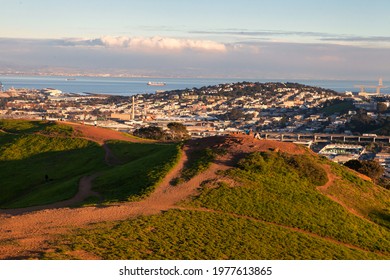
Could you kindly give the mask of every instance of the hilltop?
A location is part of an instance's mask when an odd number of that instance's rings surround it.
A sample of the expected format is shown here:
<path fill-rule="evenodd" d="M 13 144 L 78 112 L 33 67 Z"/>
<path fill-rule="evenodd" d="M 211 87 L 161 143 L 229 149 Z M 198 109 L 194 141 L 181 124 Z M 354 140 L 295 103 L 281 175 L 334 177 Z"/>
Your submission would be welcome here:
<path fill-rule="evenodd" d="M 72 175 L 79 180 L 88 177 L 96 199 L 86 198 L 87 202 L 59 207 L 43 207 L 41 211 L 37 210 L 14 212 L 10 204 L 0 217 L 2 225 L 0 233 L 0 258 L 91 259 L 390 259 L 390 191 L 377 186 L 344 167 L 334 164 L 303 147 L 294 144 L 255 139 L 251 136 L 236 134 L 191 140 L 180 146 L 172 144 L 140 143 L 134 138 L 124 138 L 130 142 L 112 141 L 118 133 L 105 131 L 105 137 L 101 137 L 102 129 L 91 127 L 85 130 L 61 124 L 62 130 L 68 131 L 68 135 L 45 135 L 42 130 L 58 130 L 58 125 L 40 123 L 38 127 L 32 128 L 13 130 L 3 124 L 0 140 L 8 147 L 22 147 L 19 137 L 50 137 L 54 139 L 85 141 L 76 148 L 80 162 L 87 154 L 85 149 L 96 150 L 101 159 L 78 176 Z M 19 152 L 18 164 L 38 158 L 40 153 L 35 154 Z M 2 158 L 0 164 L 3 168 L 11 163 Z M 51 156 L 53 151 L 46 151 L 44 156 Z M 84 139 L 100 139 L 99 143 Z M 34 188 L 28 191 L 34 193 Z"/>

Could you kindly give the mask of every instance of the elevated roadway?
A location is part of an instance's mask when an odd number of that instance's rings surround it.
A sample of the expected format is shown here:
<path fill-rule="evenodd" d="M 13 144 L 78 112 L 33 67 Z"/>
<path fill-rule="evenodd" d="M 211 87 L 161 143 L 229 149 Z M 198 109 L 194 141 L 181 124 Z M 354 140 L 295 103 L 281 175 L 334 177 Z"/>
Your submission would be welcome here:
<path fill-rule="evenodd" d="M 359 135 L 336 134 L 314 133 L 298 133 L 264 132 L 259 132 L 258 134 L 262 139 L 277 140 L 285 142 L 307 142 L 312 141 L 312 143 L 326 142 L 359 143 L 368 143 L 377 142 L 386 143 L 390 143 L 390 136 L 368 135 Z"/>

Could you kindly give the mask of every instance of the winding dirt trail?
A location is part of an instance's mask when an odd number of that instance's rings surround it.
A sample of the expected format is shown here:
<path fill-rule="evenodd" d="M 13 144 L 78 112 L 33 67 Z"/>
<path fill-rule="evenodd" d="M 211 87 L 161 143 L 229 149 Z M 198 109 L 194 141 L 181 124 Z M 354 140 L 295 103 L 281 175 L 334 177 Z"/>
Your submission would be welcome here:
<path fill-rule="evenodd" d="M 64 234 L 75 228 L 81 228 L 93 223 L 124 220 L 130 218 L 142 215 L 150 215 L 159 213 L 162 211 L 174 208 L 177 203 L 192 195 L 196 195 L 201 182 L 216 177 L 215 172 L 219 169 L 229 168 L 228 164 L 224 167 L 220 164 L 212 164 L 207 171 L 185 183 L 177 186 L 171 186 L 170 181 L 180 175 L 180 172 L 187 160 L 187 156 L 189 148 L 185 146 L 178 164 L 171 170 L 158 187 L 151 195 L 144 200 L 137 202 L 122 203 L 114 205 L 70 209 L 70 208 L 49 209 L 17 215 L 11 215 L 4 212 L 0 217 L 0 259 L 31 258 L 50 248 L 48 242 L 55 239 L 57 234 Z M 98 174 L 93 174 L 95 175 L 83 177 L 85 184 L 90 188 L 91 182 Z M 71 198 L 76 201 L 79 198 Z M 39 209 L 29 209 L 32 210 L 40 210 L 40 206 Z"/>
<path fill-rule="evenodd" d="M 18 208 L 6 210 L 0 210 L 0 214 L 6 214 L 14 216 L 37 211 L 68 207 L 76 204 L 81 203 L 88 197 L 95 196 L 99 197 L 100 195 L 92 190 L 92 181 L 100 175 L 96 173 L 92 175 L 87 175 L 82 177 L 79 182 L 79 188 L 77 194 L 73 197 L 67 200 L 56 202 L 51 204 L 22 208 Z"/>
<path fill-rule="evenodd" d="M 331 170 L 330 166 L 326 164 L 322 165 L 322 166 L 326 172 L 328 178 L 328 182 L 325 184 L 321 186 L 317 187 L 317 190 L 330 199 L 335 202 L 342 206 L 345 210 L 354 215 L 370 223 L 374 223 L 362 214 L 360 213 L 356 210 L 350 207 L 333 195 L 332 195 L 328 192 L 328 188 L 335 183 L 335 182 L 338 178 Z"/>
<path fill-rule="evenodd" d="M 80 180 L 78 193 L 70 199 L 47 205 L 36 206 L 25 208 L 5 210 L 0 210 L 0 259 L 30 258 L 45 250 L 48 246 L 47 242 L 54 239 L 56 234 L 62 234 L 67 232 L 72 228 L 79 227 L 83 227 L 91 223 L 121 220 L 137 216 L 143 214 L 152 214 L 168 208 L 172 205 L 167 194 L 162 200 L 159 194 L 167 192 L 163 190 L 157 190 L 153 195 L 141 202 L 127 203 L 102 207 L 89 207 L 73 209 L 67 207 L 79 204 L 87 198 L 91 196 L 98 196 L 100 195 L 92 190 L 92 181 L 99 176 L 99 172 L 83 176 Z M 112 153 L 109 148 L 104 142 L 108 140 L 122 140 L 130 142 L 155 142 L 128 137 L 119 132 L 108 129 L 72 123 L 66 123 L 74 128 L 74 130 L 84 138 L 99 143 L 105 151 L 105 160 L 108 165 L 115 165 L 121 163 Z M 180 170 L 187 158 L 184 152 L 181 160 L 177 166 L 171 171 L 161 184 L 158 189 L 165 188 L 169 188 L 169 181 L 178 175 Z M 181 199 L 176 197 L 174 200 Z"/>
<path fill-rule="evenodd" d="M 188 154 L 192 152 L 188 146 L 184 146 L 179 162 L 167 175 L 152 194 L 148 197 L 141 201 L 114 204 L 106 206 L 75 208 L 64 208 L 81 201 L 89 196 L 98 194 L 91 192 L 92 182 L 100 174 L 85 175 L 80 181 L 80 189 L 78 194 L 69 200 L 49 205 L 29 208 L 27 214 L 25 208 L 20 213 L 0 211 L 0 259 L 21 259 L 36 258 L 43 252 L 50 250 L 50 242 L 56 239 L 61 234 L 65 234 L 76 228 L 84 228 L 94 223 L 125 220 L 139 216 L 156 214 L 173 208 L 190 210 L 190 208 L 181 208 L 176 204 L 199 193 L 198 189 L 202 182 L 221 178 L 215 172 L 231 168 L 232 158 L 229 154 L 220 158 L 204 172 L 196 176 L 187 182 L 176 186 L 169 184 L 173 179 L 180 176 L 181 171 L 188 159 Z M 106 152 L 105 159 L 108 164 L 117 164 L 118 160 L 112 154 L 107 146 L 104 146 L 104 141 L 111 139 L 112 135 L 106 135 L 103 129 L 99 135 L 94 134 L 89 139 L 100 140 Z M 328 166 L 326 170 L 329 180 L 324 186 L 318 187 L 319 191 L 323 192 L 337 179 Z M 271 142 L 256 142 L 248 144 L 248 152 L 261 148 L 265 148 L 260 145 L 271 145 Z M 241 150 L 243 143 L 237 143 L 237 149 Z M 285 149 L 291 149 L 290 146 L 285 145 Z M 202 208 L 197 211 L 206 211 Z M 86 259 L 94 256 L 85 256 Z M 297 149 L 297 153 L 302 152 Z M 296 231 L 302 230 L 292 229 Z"/>

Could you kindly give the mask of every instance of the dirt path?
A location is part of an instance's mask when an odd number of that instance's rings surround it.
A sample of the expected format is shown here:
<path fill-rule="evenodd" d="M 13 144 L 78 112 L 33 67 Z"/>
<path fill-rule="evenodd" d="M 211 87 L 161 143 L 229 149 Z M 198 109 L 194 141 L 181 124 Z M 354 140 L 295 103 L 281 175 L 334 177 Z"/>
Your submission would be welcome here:
<path fill-rule="evenodd" d="M 98 172 L 96 174 L 84 176 L 80 179 L 79 184 L 79 188 L 77 194 L 73 197 L 67 200 L 61 201 L 46 205 L 35 206 L 23 208 L 19 208 L 6 210 L 0 210 L 0 214 L 7 214 L 12 216 L 24 214 L 41 210 L 46 210 L 60 208 L 69 207 L 76 204 L 83 202 L 87 197 L 95 196 L 99 197 L 99 194 L 93 191 L 92 190 L 92 181 L 98 176 Z"/>
<path fill-rule="evenodd" d="M 187 160 L 188 147 L 185 147 L 179 162 L 168 174 L 163 180 L 157 189 L 147 199 L 137 202 L 132 202 L 100 207 L 88 207 L 72 209 L 67 208 L 53 209 L 49 209 L 15 216 L 6 214 L 0 215 L 0 259 L 14 258 L 26 258 L 35 256 L 40 252 L 44 251 L 50 248 L 48 241 L 55 239 L 57 234 L 61 234 L 68 233 L 71 229 L 84 227 L 92 223 L 115 221 L 123 220 L 141 215 L 149 215 L 158 213 L 175 207 L 177 203 L 192 195 L 196 195 L 201 182 L 214 178 L 216 178 L 215 171 L 219 169 L 225 169 L 230 167 L 228 165 L 212 164 L 208 170 L 185 183 L 177 186 L 171 186 L 170 181 L 180 175 L 180 171 Z M 85 178 L 85 185 L 90 185 L 90 183 L 97 174 Z"/>
<path fill-rule="evenodd" d="M 19 209 L 0 210 L 0 259 L 13 258 L 30 258 L 37 254 L 49 246 L 47 242 L 54 239 L 56 234 L 62 234 L 67 232 L 72 228 L 83 227 L 91 223 L 121 220 L 140 215 L 157 213 L 162 210 L 169 209 L 177 200 L 181 200 L 178 193 L 170 199 L 169 195 L 173 193 L 165 190 L 170 187 L 169 182 L 172 178 L 176 177 L 186 160 L 186 156 L 184 152 L 181 160 L 177 166 L 169 173 L 155 193 L 145 200 L 140 202 L 130 203 L 126 203 L 104 207 L 90 207 L 71 209 L 66 207 L 80 203 L 90 196 L 100 196 L 96 192 L 92 191 L 92 181 L 99 176 L 99 173 L 84 176 L 80 179 L 78 192 L 73 198 L 48 205 L 37 206 Z M 114 156 L 108 147 L 104 142 L 108 140 L 122 140 L 132 142 L 151 142 L 151 141 L 135 139 L 128 137 L 121 133 L 107 129 L 79 124 L 67 123 L 75 129 L 76 133 L 80 134 L 85 138 L 96 142 L 102 145 L 105 151 L 105 161 L 110 165 L 118 164 L 119 160 Z M 186 195 L 188 190 L 181 194 Z"/>
<path fill-rule="evenodd" d="M 43 252 L 50 249 L 49 242 L 58 238 L 58 234 L 65 234 L 76 228 L 83 228 L 93 223 L 103 222 L 118 221 L 136 217 L 142 215 L 150 215 L 174 208 L 178 208 L 177 204 L 187 198 L 199 194 L 198 188 L 203 181 L 215 179 L 219 177 L 215 174 L 217 170 L 225 170 L 231 167 L 231 159 L 228 155 L 218 159 L 217 163 L 213 163 L 206 171 L 186 182 L 177 186 L 173 186 L 169 183 L 180 174 L 181 170 L 187 161 L 187 157 L 190 152 L 188 146 L 184 147 L 179 163 L 171 170 L 152 194 L 144 200 L 137 202 L 120 203 L 107 206 L 76 208 L 63 208 L 75 203 L 93 194 L 91 190 L 91 182 L 99 175 L 97 173 L 83 177 L 80 181 L 83 191 L 80 190 L 78 195 L 70 200 L 56 204 L 51 207 L 45 206 L 29 210 L 34 212 L 20 214 L 0 213 L 0 259 L 34 258 Z M 326 169 L 329 181 L 323 186 L 317 188 L 324 193 L 336 178 L 331 172 L 329 165 Z M 106 161 L 112 164 L 117 160 L 106 146 Z M 103 141 L 105 136 L 94 137 Z"/>
<path fill-rule="evenodd" d="M 28 207 L 22 208 L 18 208 L 6 210 L 0 210 L 0 214 L 18 215 L 31 212 L 42 210 L 61 208 L 68 207 L 79 204 L 89 197 L 100 197 L 99 193 L 92 190 L 92 184 L 93 180 L 99 176 L 99 173 L 95 173 L 91 175 L 86 175 L 80 178 L 78 191 L 75 196 L 69 199 L 57 202 L 50 204 Z M 115 165 L 119 163 L 119 161 L 113 154 L 107 145 L 103 143 L 103 147 L 105 151 L 105 162 L 109 165 Z"/>
<path fill-rule="evenodd" d="M 335 181 L 335 180 L 339 178 L 334 174 L 332 173 L 331 168 L 329 165 L 326 164 L 322 165 L 322 166 L 326 172 L 328 178 L 328 182 L 325 184 L 316 188 L 324 195 L 333 201 L 337 203 L 342 206 L 345 210 L 354 215 L 370 223 L 374 223 L 373 222 L 363 215 L 354 209 L 350 207 L 336 197 L 328 193 L 328 188 L 332 185 L 333 185 Z"/>

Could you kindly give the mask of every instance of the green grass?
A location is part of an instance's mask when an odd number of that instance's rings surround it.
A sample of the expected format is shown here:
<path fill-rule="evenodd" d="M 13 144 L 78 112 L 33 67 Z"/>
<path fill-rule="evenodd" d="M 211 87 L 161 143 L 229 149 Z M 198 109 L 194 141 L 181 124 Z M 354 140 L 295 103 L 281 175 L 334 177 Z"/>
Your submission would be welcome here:
<path fill-rule="evenodd" d="M 189 156 L 188 161 L 181 172 L 180 177 L 174 178 L 170 184 L 176 185 L 188 181 L 197 175 L 203 172 L 208 169 L 212 162 L 218 154 L 218 151 L 214 151 L 208 148 L 201 150 L 194 150 Z"/>
<path fill-rule="evenodd" d="M 116 158 L 117 158 L 122 162 L 127 162 L 139 159 L 145 156 L 145 155 L 149 155 L 158 152 L 162 149 L 168 145 L 158 144 L 132 143 L 121 141 L 108 141 L 106 143 Z"/>
<path fill-rule="evenodd" d="M 328 188 L 327 193 L 336 197 L 342 201 L 346 205 L 358 211 L 362 215 L 372 220 L 377 223 L 390 229 L 390 194 L 389 190 L 376 186 L 372 182 L 364 180 L 358 177 L 356 173 L 344 167 L 337 164 L 332 164 L 331 166 L 334 173 L 338 175 L 339 179 L 336 180 L 335 183 Z"/>
<path fill-rule="evenodd" d="M 162 214 L 138 218 L 122 222 L 102 223 L 83 230 L 78 230 L 54 244 L 55 252 L 46 254 L 43 258 L 50 259 L 65 259 L 74 258 L 73 251 L 85 251 L 104 259 L 306 259 L 390 259 L 390 231 L 380 225 L 368 222 L 349 213 L 341 206 L 318 192 L 316 186 L 325 182 L 326 174 L 322 168 L 323 160 L 309 155 L 293 156 L 272 152 L 252 154 L 239 162 L 238 167 L 226 172 L 224 178 L 228 177 L 238 183 L 233 187 L 222 181 L 216 184 L 212 181 L 204 185 L 200 195 L 191 202 L 183 203 L 183 207 L 190 206 L 192 210 L 170 210 Z M 355 246 L 362 249 L 352 249 L 344 244 Z M 204 207 L 214 212 L 204 212 Z"/>
<path fill-rule="evenodd" d="M 346 211 L 343 207 L 324 196 L 317 191 L 313 182 L 318 180 L 318 174 L 314 173 L 302 176 L 305 172 L 298 167 L 290 164 L 285 155 L 281 156 L 276 153 L 251 155 L 240 163 L 240 167 L 229 171 L 227 175 L 236 181 L 240 183 L 240 187 L 232 187 L 221 183 L 219 187 L 205 188 L 202 193 L 191 205 L 198 207 L 203 207 L 225 212 L 248 216 L 265 221 L 298 228 L 326 237 L 330 237 L 343 242 L 351 244 L 373 251 L 380 251 L 390 255 L 390 231 L 379 225 L 365 221 Z M 257 166 L 253 164 L 253 156 L 258 159 Z"/>
<path fill-rule="evenodd" d="M 86 251 L 104 259 L 150 259 L 209 260 L 239 259 L 248 260 L 271 259 L 382 259 L 383 257 L 373 253 L 357 250 L 316 237 L 310 236 L 284 228 L 244 218 L 239 218 L 226 214 L 209 213 L 205 212 L 171 210 L 159 215 L 151 216 L 115 223 L 100 224 L 91 228 L 76 231 L 73 235 L 67 235 L 57 243 L 52 245 L 57 249 L 52 253 L 48 253 L 42 258 L 49 259 L 67 259 L 72 258 L 72 251 Z"/>
<path fill-rule="evenodd" d="M 48 137 L 41 135 L 32 134 L 30 135 L 22 135 L 16 138 L 12 141 L 0 147 L 0 160 L 3 161 L 17 160 L 21 160 L 37 155 L 48 152 L 53 152 L 68 151 L 78 149 L 83 149 L 95 144 L 94 143 L 84 139 L 74 138 L 68 138 Z"/>
<path fill-rule="evenodd" d="M 350 110 L 354 110 L 356 109 L 351 101 L 344 101 L 326 107 L 320 110 L 326 115 L 329 116 L 335 113 L 345 114 L 346 113 Z"/>
<path fill-rule="evenodd" d="M 1 179 L 0 186 L 0 208 L 16 208 L 47 204 L 71 198 L 77 193 L 79 180 L 84 174 L 98 170 L 104 167 L 104 150 L 95 143 L 84 139 L 73 138 L 73 128 L 68 126 L 52 122 L 40 121 L 10 120 L 0 120 L 0 129 L 5 132 L 0 132 L 0 175 Z"/>
<path fill-rule="evenodd" d="M 55 124 L 54 122 L 44 121 L 30 121 L 24 120 L 0 119 L 0 130 L 3 130 L 7 132 L 14 133 L 30 133 L 37 132 L 51 126 L 54 126 Z"/>
<path fill-rule="evenodd" d="M 122 163 L 117 166 L 113 166 L 107 169 L 93 182 L 95 190 L 101 194 L 105 198 L 106 202 L 111 202 L 129 200 L 137 200 L 151 193 L 158 184 L 178 161 L 180 156 L 180 146 L 175 144 L 144 144 L 116 141 L 107 143 L 114 154 L 119 158 Z"/>
<path fill-rule="evenodd" d="M 180 155 L 180 149 L 179 145 L 161 144 L 144 144 L 115 141 L 111 141 L 107 144 L 115 156 L 122 163 L 117 166 L 108 166 L 104 162 L 104 150 L 96 143 L 80 138 L 75 138 L 73 128 L 68 126 L 49 122 L 0 120 L 0 127 L 4 131 L 0 131 L 0 175 L 2 179 L 0 183 L 0 208 L 16 208 L 47 204 L 71 198 L 77 193 L 79 179 L 84 175 L 100 172 L 99 176 L 94 183 L 95 190 L 101 193 L 107 202 L 138 199 L 149 194 L 173 166 L 178 162 Z M 47 175 L 50 180 L 45 180 Z"/>
<path fill-rule="evenodd" d="M 71 198 L 78 191 L 78 181 L 84 174 L 98 170 L 105 166 L 103 161 L 104 157 L 104 150 L 96 144 L 82 139 L 59 138 L 47 137 L 39 135 L 24 135 L 8 145 L 5 149 L 1 148 L 0 165 L 1 186 L 0 193 L 0 208 L 7 208 L 24 207 L 51 203 L 57 201 Z M 46 182 L 45 175 L 48 175 L 49 182 Z"/>

